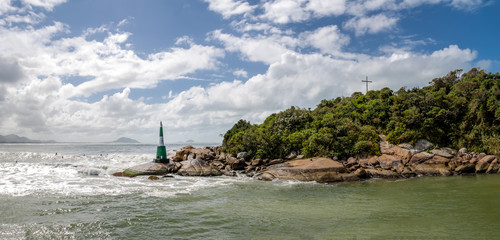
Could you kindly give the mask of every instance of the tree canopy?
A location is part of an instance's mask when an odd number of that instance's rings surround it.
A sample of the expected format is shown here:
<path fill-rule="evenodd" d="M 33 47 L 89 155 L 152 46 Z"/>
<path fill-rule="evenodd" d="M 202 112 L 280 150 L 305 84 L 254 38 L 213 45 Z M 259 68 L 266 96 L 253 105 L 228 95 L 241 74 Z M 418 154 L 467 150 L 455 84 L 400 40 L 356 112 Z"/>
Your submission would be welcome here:
<path fill-rule="evenodd" d="M 402 88 L 395 92 L 388 88 L 365 93 L 355 92 L 349 97 L 339 97 L 329 100 L 323 100 L 312 110 L 292 107 L 281 112 L 272 114 L 261 124 L 253 124 L 244 120 L 239 121 L 224 134 L 223 147 L 226 152 L 235 154 L 244 151 L 257 158 L 282 158 L 293 152 L 311 157 L 317 156 L 345 158 L 364 154 L 379 155 L 379 134 L 387 135 L 387 140 L 394 144 L 406 142 L 413 143 L 419 139 L 426 139 L 442 147 L 460 148 L 465 147 L 472 151 L 483 152 L 500 155 L 500 75 L 473 68 L 469 72 L 462 74 L 462 70 L 455 70 L 443 77 L 433 79 L 427 87 L 410 89 Z"/>

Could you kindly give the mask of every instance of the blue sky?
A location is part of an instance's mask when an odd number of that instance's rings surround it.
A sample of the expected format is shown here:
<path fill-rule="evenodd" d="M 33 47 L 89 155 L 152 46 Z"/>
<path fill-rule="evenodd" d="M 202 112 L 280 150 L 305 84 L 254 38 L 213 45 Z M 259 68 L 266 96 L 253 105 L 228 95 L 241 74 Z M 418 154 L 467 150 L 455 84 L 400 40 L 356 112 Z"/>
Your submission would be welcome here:
<path fill-rule="evenodd" d="M 350 95 L 365 88 L 361 81 L 367 74 L 373 82 L 369 89 L 423 87 L 434 78 L 442 76 L 453 70 L 477 67 L 493 72 L 500 72 L 499 23 L 495 16 L 500 9 L 496 2 L 487 0 L 285 0 L 259 1 L 227 0 L 153 0 L 143 1 L 105 0 L 68 1 L 62 0 L 0 0 L 0 135 L 17 134 L 35 139 L 65 141 L 110 141 L 124 135 L 145 142 L 155 142 L 159 120 L 164 121 L 166 142 L 181 142 L 187 140 L 221 142 L 220 135 L 241 118 L 259 124 L 271 113 L 293 106 L 313 109 L 321 100 Z"/>

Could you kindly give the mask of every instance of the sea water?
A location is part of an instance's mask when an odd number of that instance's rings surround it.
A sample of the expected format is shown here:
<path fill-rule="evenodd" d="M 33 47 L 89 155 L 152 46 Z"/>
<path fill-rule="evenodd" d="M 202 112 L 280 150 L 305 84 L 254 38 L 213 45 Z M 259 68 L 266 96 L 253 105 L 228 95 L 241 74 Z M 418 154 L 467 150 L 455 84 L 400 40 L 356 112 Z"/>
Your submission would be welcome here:
<path fill-rule="evenodd" d="M 0 239 L 498 239 L 500 235 L 500 175 L 488 175 L 444 177 L 426 177 L 398 180 L 374 179 L 360 182 L 325 184 L 282 181 L 262 182 L 244 176 L 232 177 L 185 177 L 177 176 L 153 181 L 144 176 L 132 178 L 115 177 L 111 174 L 138 164 L 152 161 L 157 146 L 146 144 L 113 144 L 55 143 L 51 144 L 0 144 Z M 171 150 L 182 145 L 166 145 Z"/>

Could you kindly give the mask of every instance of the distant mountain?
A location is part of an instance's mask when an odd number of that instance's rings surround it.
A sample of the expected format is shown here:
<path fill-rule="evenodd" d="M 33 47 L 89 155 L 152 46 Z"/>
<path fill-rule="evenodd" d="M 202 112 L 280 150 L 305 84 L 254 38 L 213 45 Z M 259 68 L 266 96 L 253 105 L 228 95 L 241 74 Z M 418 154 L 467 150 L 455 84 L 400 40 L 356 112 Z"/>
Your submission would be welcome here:
<path fill-rule="evenodd" d="M 192 143 L 196 141 L 193 140 L 187 140 L 186 143 Z"/>
<path fill-rule="evenodd" d="M 120 138 L 112 142 L 117 143 L 141 143 L 138 141 L 130 138 L 124 137 L 120 137 Z"/>
<path fill-rule="evenodd" d="M 49 143 L 56 142 L 52 140 L 48 141 L 33 140 L 28 138 L 19 136 L 14 134 L 4 136 L 0 135 L 0 143 L 44 143 L 51 142 Z"/>

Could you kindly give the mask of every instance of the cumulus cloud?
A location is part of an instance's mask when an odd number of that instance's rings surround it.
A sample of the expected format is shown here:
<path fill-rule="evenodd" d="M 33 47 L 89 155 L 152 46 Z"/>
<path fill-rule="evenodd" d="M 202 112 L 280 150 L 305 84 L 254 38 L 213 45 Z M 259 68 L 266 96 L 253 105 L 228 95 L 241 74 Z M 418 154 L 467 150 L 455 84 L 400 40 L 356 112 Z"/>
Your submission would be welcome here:
<path fill-rule="evenodd" d="M 344 14 L 346 10 L 346 0 L 311 0 L 306 4 L 305 9 L 313 12 L 313 15 L 319 17 Z"/>
<path fill-rule="evenodd" d="M 136 88 L 149 88 L 154 86 L 161 80 L 172 80 L 189 73 L 204 69 L 213 69 L 217 67 L 218 59 L 224 56 L 223 51 L 212 46 L 205 46 L 192 44 L 187 48 L 172 48 L 167 51 L 158 52 L 148 55 L 145 59 L 140 57 L 134 52 L 123 46 L 130 36 L 128 32 L 113 33 L 102 27 L 95 29 L 86 30 L 81 36 L 53 40 L 53 35 L 66 31 L 66 25 L 59 23 L 39 29 L 28 29 L 24 30 L 10 29 L 0 29 L 0 39 L 5 45 L 0 46 L 0 50 L 8 56 L 17 56 L 30 77 L 53 75 L 64 76 L 85 76 L 92 79 L 75 86 L 69 82 L 63 87 L 62 93 L 65 97 L 88 96 L 97 92 L 127 87 Z M 86 39 L 96 32 L 107 32 L 108 36 L 101 42 Z"/>
<path fill-rule="evenodd" d="M 220 13 L 225 18 L 229 18 L 234 15 L 239 15 L 251 12 L 255 7 L 256 6 L 252 6 L 247 2 L 235 0 L 206 0 L 204 1 L 209 3 L 209 9 L 216 12 Z"/>
<path fill-rule="evenodd" d="M 288 51 L 288 47 L 296 46 L 297 44 L 296 39 L 286 36 L 279 35 L 265 36 L 260 35 L 256 37 L 253 37 L 249 35 L 245 35 L 241 37 L 235 36 L 231 34 L 224 33 L 220 30 L 215 30 L 210 35 L 211 39 L 217 40 L 223 43 L 225 47 L 228 51 L 241 53 L 244 59 L 251 61 L 269 64 L 279 61 L 281 55 Z"/>
<path fill-rule="evenodd" d="M 300 38 L 304 39 L 306 43 L 320 50 L 324 53 L 339 54 L 342 48 L 348 44 L 350 40 L 349 36 L 342 34 L 339 29 L 336 25 L 330 25 L 332 26 L 327 26 L 319 28 L 313 31 L 308 31 L 300 34 Z"/>
<path fill-rule="evenodd" d="M 357 36 L 363 35 L 367 33 L 374 34 L 379 32 L 386 31 L 394 27 L 399 19 L 395 17 L 389 17 L 384 14 L 379 14 L 369 17 L 353 18 L 346 22 L 344 25 L 345 28 L 354 30 Z"/>
<path fill-rule="evenodd" d="M 306 20 L 310 18 L 310 12 L 305 10 L 305 6 L 306 0 L 275 0 L 273 1 L 265 2 L 262 6 L 265 12 L 261 17 L 264 19 L 267 19 L 275 23 L 284 24 L 291 22 L 298 22 Z"/>
<path fill-rule="evenodd" d="M 147 54 L 139 54 L 128 47 L 132 33 L 115 30 L 109 25 L 86 29 L 81 35 L 67 36 L 70 27 L 63 23 L 55 22 L 45 26 L 13 27 L 8 25 L 16 21 L 32 24 L 38 19 L 15 20 L 17 13 L 20 17 L 28 16 L 29 8 L 22 10 L 0 0 L 0 14 L 9 14 L 11 21 L 2 16 L 0 23 L 0 97 L 0 132 L 6 132 L 10 129 L 23 129 L 32 133 L 31 137 L 44 139 L 48 136 L 56 136 L 59 141 L 110 141 L 109 136 L 131 135 L 141 139 L 156 134 L 157 120 L 162 119 L 165 123 L 166 135 L 177 140 L 194 133 L 201 139 L 212 139 L 242 118 L 258 123 L 270 114 L 295 105 L 301 107 L 314 107 L 320 100 L 349 95 L 356 91 L 365 91 L 361 81 L 366 74 L 373 80 L 370 89 L 423 86 L 435 77 L 457 68 L 467 69 L 473 65 L 477 55 L 475 51 L 454 45 L 428 52 L 413 53 L 410 48 L 395 46 L 384 48 L 382 55 L 369 55 L 346 51 L 355 36 L 383 32 L 395 28 L 399 19 L 394 11 L 429 4 L 444 3 L 456 8 L 470 4 L 481 4 L 481 1 L 451 0 L 358 1 L 332 0 L 282 0 L 262 1 L 253 6 L 246 1 L 232 0 L 207 0 L 210 10 L 220 13 L 225 18 L 242 17 L 231 22 L 232 30 L 216 30 L 209 33 L 206 45 L 197 44 L 191 36 L 180 36 L 173 47 Z M 182 90 L 166 90 L 161 103 L 147 103 L 149 99 L 131 97 L 138 88 L 153 88 L 161 81 L 179 79 L 195 79 L 189 75 L 204 70 L 215 71 L 225 66 L 219 61 L 229 54 L 238 54 L 243 61 L 258 62 L 268 67 L 260 73 L 252 76 L 242 67 L 231 67 L 233 76 L 244 80 L 228 80 Z M 286 25 L 329 16 L 342 16 L 341 21 L 300 32 L 289 30 Z M 26 0 L 20 5 L 51 10 L 63 1 Z M 96 93 L 107 94 L 90 103 L 85 97 Z M 103 40 L 93 40 L 93 34 L 105 34 Z M 211 45 L 219 42 L 224 49 Z M 127 21 L 121 21 L 117 26 L 122 26 Z M 45 17 L 37 13 L 41 20 Z M 484 61 L 479 64 L 492 64 Z"/>
<path fill-rule="evenodd" d="M 234 71 L 233 70 L 233 75 L 237 77 L 240 77 L 247 78 L 248 76 L 247 70 L 246 72 L 244 69 L 239 69 Z"/>
<path fill-rule="evenodd" d="M 19 81 L 23 78 L 24 74 L 21 68 L 17 59 L 10 57 L 11 58 L 6 58 L 0 55 L 0 85 L 4 83 L 14 83 Z"/>

